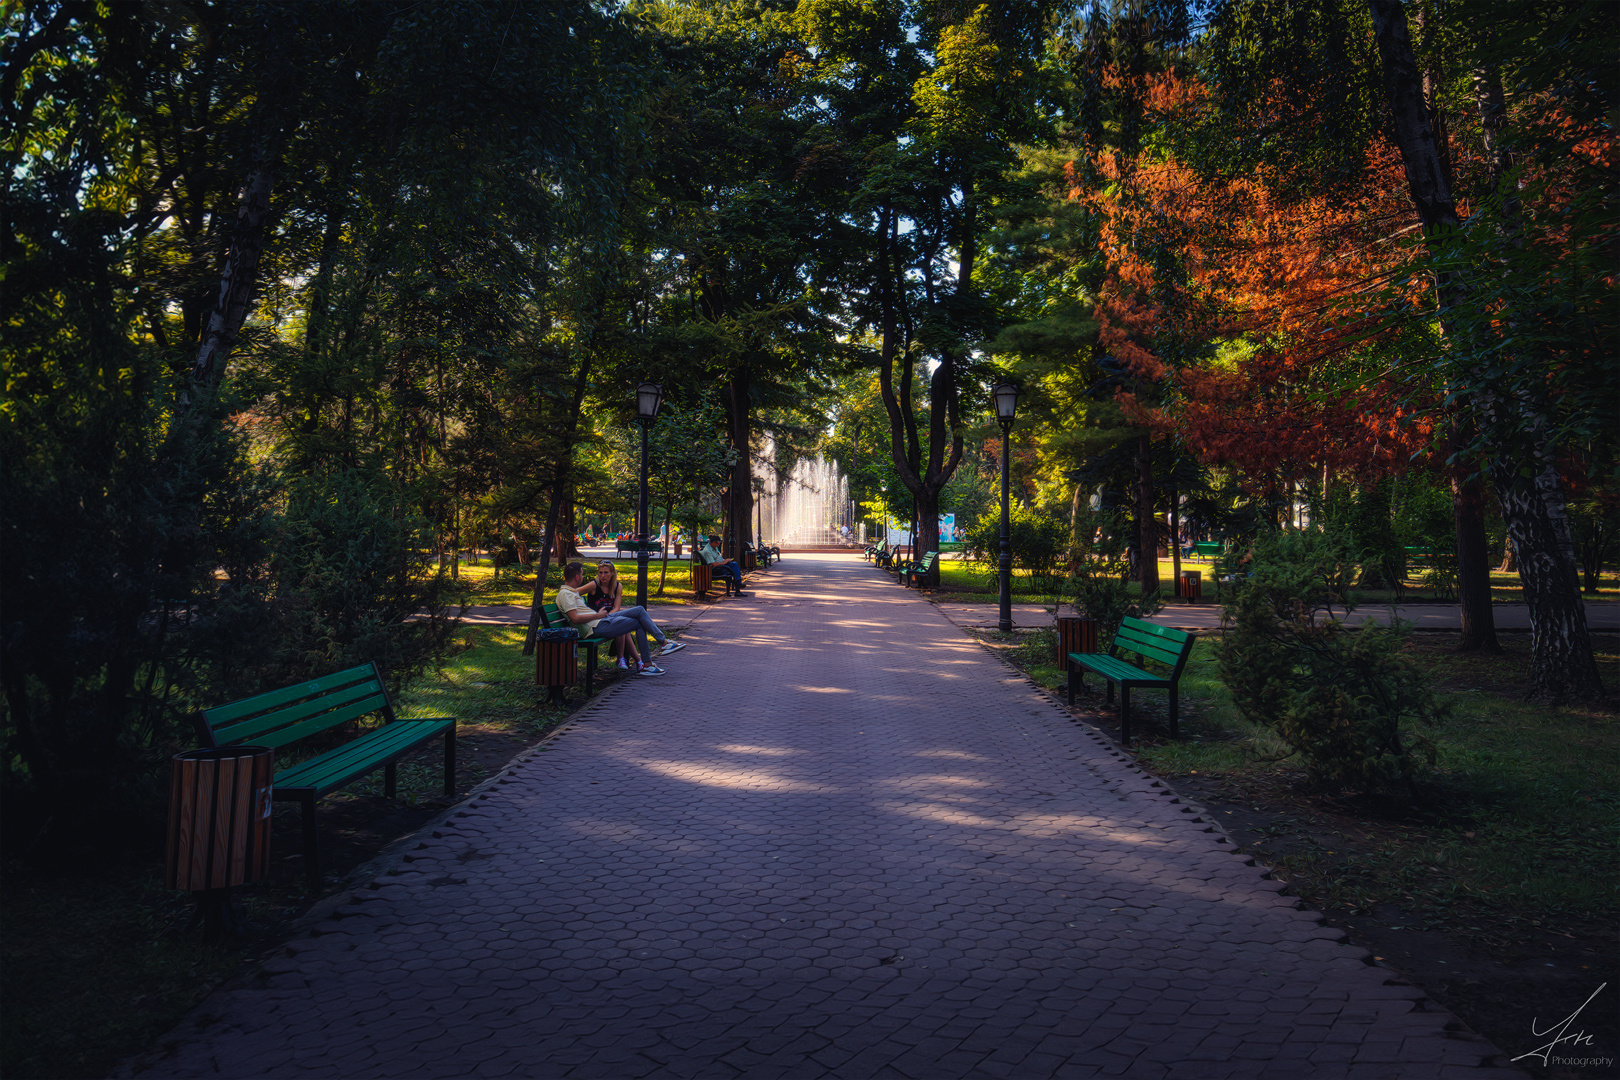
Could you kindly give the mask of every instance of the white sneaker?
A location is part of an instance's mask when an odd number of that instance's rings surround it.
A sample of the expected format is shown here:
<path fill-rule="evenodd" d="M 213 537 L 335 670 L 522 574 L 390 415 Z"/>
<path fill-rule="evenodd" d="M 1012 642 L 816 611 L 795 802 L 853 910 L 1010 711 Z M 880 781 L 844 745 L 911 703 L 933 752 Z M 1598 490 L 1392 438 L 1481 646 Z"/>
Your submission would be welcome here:
<path fill-rule="evenodd" d="M 651 663 L 643 666 L 638 673 L 641 676 L 661 676 L 667 673 L 664 670 Z"/>
<path fill-rule="evenodd" d="M 624 657 L 617 658 L 616 667 L 620 670 L 628 670 L 629 666 Z"/>
<path fill-rule="evenodd" d="M 671 639 L 667 639 L 660 648 L 658 655 L 661 657 L 677 652 L 687 647 L 684 643 Z"/>

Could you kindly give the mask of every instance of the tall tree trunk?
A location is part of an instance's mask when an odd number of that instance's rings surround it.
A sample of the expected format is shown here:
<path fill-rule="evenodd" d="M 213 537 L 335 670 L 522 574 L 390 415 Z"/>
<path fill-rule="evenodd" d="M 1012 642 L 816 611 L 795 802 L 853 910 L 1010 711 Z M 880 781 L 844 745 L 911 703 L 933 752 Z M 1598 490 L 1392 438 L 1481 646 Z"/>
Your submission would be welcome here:
<path fill-rule="evenodd" d="M 522 655 L 533 656 L 540 626 L 540 618 L 558 518 L 565 497 L 572 487 L 572 454 L 582 403 L 588 386 L 594 343 L 594 324 L 588 338 L 562 433 L 561 448 L 555 474 L 551 500 L 541 544 L 541 557 L 531 601 L 531 608 Z"/>
<path fill-rule="evenodd" d="M 525 566 L 531 564 L 528 541 L 523 531 L 515 523 L 507 522 L 511 534 L 519 562 Z"/>
<path fill-rule="evenodd" d="M 1173 561 L 1172 588 L 1178 587 L 1181 580 L 1181 554 L 1179 508 L 1179 496 L 1177 488 L 1173 487 L 1168 491 L 1170 507 L 1168 512 L 1169 530 L 1169 545 Z"/>
<path fill-rule="evenodd" d="M 570 482 L 566 498 L 563 503 L 559 524 L 554 540 L 557 559 L 559 563 L 582 557 L 576 542 L 577 532 L 576 503 L 573 497 L 572 483 Z"/>
<path fill-rule="evenodd" d="M 752 515 L 751 390 L 749 369 L 743 367 L 735 371 L 728 384 L 732 444 L 736 452 L 736 460 L 731 469 L 725 542 L 731 545 L 723 554 L 741 563 L 741 545 L 752 542 Z"/>
<path fill-rule="evenodd" d="M 1158 590 L 1160 585 L 1157 557 L 1158 535 L 1157 521 L 1154 510 L 1155 494 L 1152 466 L 1152 454 L 1151 435 L 1144 433 L 1139 437 L 1137 462 L 1138 466 L 1137 514 L 1140 552 L 1139 579 L 1143 596 Z"/>
<path fill-rule="evenodd" d="M 177 412 L 183 416 L 192 401 L 192 397 L 208 394 L 221 380 L 226 364 L 249 312 L 263 251 L 273 186 L 273 166 L 262 144 L 256 152 L 256 163 L 242 194 L 237 219 L 221 274 L 219 290 L 191 370 L 191 394 L 182 396 Z"/>
<path fill-rule="evenodd" d="M 1461 628 L 1460 651 L 1498 653 L 1502 651 L 1496 636 L 1492 603 L 1488 544 L 1485 526 L 1485 495 L 1483 483 L 1471 463 L 1459 460 L 1451 468 Z M 1459 447 L 1471 441 L 1471 432 L 1453 435 L 1453 445 Z"/>
<path fill-rule="evenodd" d="M 1532 667 L 1527 697 L 1542 702 L 1598 698 L 1602 692 L 1585 615 L 1561 483 L 1556 469 L 1557 447 L 1538 417 L 1546 414 L 1534 401 L 1497 397 L 1484 373 L 1478 373 L 1461 387 L 1474 395 L 1488 452 L 1492 454 L 1490 474 L 1519 559 L 1532 630 Z M 1430 118 L 1401 0 L 1368 0 L 1398 145 L 1413 201 L 1431 244 L 1459 225 L 1449 176 Z M 1446 329 L 1446 314 L 1468 303 L 1467 282 L 1450 275 L 1439 283 L 1442 325 Z"/>
<path fill-rule="evenodd" d="M 665 591 L 665 583 L 667 576 L 667 571 L 674 534 L 672 528 L 673 499 L 666 499 L 666 514 L 664 520 L 664 535 L 671 540 L 663 546 L 659 584 L 655 595 L 662 597 Z"/>

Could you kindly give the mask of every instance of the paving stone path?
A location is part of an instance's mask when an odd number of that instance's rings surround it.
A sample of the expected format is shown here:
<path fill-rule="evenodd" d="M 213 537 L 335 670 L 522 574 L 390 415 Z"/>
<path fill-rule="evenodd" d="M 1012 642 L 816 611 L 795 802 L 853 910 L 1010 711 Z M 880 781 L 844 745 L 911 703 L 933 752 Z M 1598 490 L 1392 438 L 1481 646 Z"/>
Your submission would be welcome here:
<path fill-rule="evenodd" d="M 219 993 L 135 1071 L 146 1076 L 907 1078 L 1044 1077 L 1523 1077 L 1497 1051 L 1300 908 L 1190 805 L 1156 783 L 916 597 L 853 556 L 799 556 L 755 577 L 752 600 L 728 601 L 698 616 L 663 679 L 625 679 L 433 832 L 404 862 L 267 965 L 260 984 Z"/>

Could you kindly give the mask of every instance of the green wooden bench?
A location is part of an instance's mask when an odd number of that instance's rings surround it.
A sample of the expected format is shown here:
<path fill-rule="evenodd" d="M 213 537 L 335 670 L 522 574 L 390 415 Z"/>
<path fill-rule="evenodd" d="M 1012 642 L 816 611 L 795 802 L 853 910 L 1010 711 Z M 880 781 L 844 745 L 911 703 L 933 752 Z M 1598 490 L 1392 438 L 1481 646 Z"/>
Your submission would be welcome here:
<path fill-rule="evenodd" d="M 932 569 L 937 559 L 937 552 L 929 552 L 923 556 L 922 560 L 915 565 L 906 568 L 900 572 L 899 579 L 903 587 L 909 587 L 913 582 L 920 583 Z"/>
<path fill-rule="evenodd" d="M 598 665 L 599 649 L 601 645 L 611 643 L 614 639 L 610 637 L 600 637 L 593 634 L 587 635 L 582 631 L 581 636 L 574 644 L 587 650 L 585 692 L 587 700 L 593 695 L 595 673 Z M 554 601 L 541 605 L 541 624 L 546 628 L 573 626 Z"/>
<path fill-rule="evenodd" d="M 385 722 L 344 743 L 274 774 L 273 799 L 300 802 L 306 874 L 313 887 L 321 882 L 315 814 L 315 800 L 381 768 L 384 772 L 385 797 L 395 797 L 397 760 L 441 734 L 444 739 L 444 795 L 455 794 L 455 718 L 397 719 L 379 668 L 374 662 L 314 680 L 199 712 L 192 717 L 202 746 L 212 748 L 247 744 L 281 749 L 367 715 L 380 714 Z"/>
<path fill-rule="evenodd" d="M 1067 692 L 1068 705 L 1073 706 L 1076 687 L 1083 685 L 1084 671 L 1092 671 L 1108 680 L 1108 700 L 1112 701 L 1114 684 L 1120 686 L 1120 716 L 1122 745 L 1130 744 L 1130 690 L 1136 687 L 1168 690 L 1170 729 L 1173 737 L 1178 735 L 1179 678 L 1196 641 L 1191 634 L 1126 616 L 1106 653 L 1069 653 Z M 1118 657 L 1121 652 L 1141 657 L 1144 662 L 1154 662 L 1170 669 L 1169 676 L 1161 677 Z"/>
<path fill-rule="evenodd" d="M 1431 569 L 1435 563 L 1435 556 L 1433 550 L 1426 546 L 1405 546 L 1404 550 L 1408 565 L 1415 569 Z"/>
<path fill-rule="evenodd" d="M 1203 558 L 1213 560 L 1219 557 L 1224 547 L 1223 543 L 1215 541 L 1194 542 L 1193 549 L 1194 557 Z"/>

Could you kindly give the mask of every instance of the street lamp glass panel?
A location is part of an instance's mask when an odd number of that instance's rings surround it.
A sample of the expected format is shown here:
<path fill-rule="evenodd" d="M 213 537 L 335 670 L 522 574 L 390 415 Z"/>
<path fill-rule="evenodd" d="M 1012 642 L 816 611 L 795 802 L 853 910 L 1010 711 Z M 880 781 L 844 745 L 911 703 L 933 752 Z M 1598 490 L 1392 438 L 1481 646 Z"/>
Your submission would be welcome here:
<path fill-rule="evenodd" d="M 637 405 L 638 419 L 649 422 L 656 419 L 661 407 L 662 399 L 662 390 L 660 385 L 648 382 L 644 382 L 637 387 Z"/>
<path fill-rule="evenodd" d="M 1011 422 L 1014 418 L 1019 390 L 1016 384 L 1010 383 L 1003 383 L 996 386 L 992 393 L 997 419 L 1004 422 Z"/>

